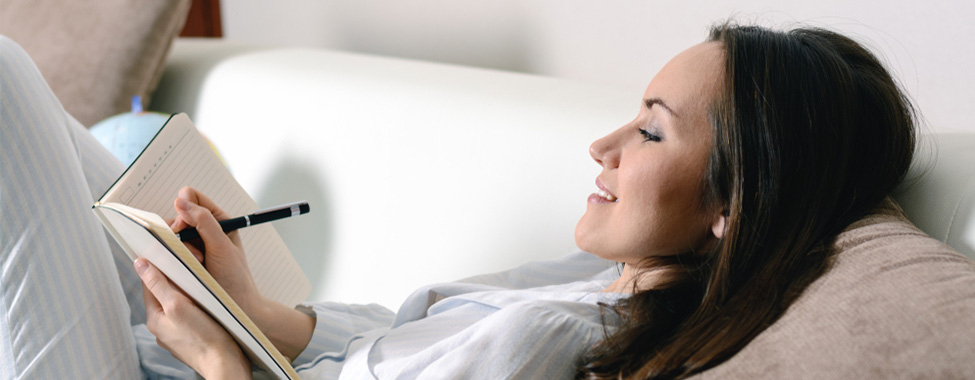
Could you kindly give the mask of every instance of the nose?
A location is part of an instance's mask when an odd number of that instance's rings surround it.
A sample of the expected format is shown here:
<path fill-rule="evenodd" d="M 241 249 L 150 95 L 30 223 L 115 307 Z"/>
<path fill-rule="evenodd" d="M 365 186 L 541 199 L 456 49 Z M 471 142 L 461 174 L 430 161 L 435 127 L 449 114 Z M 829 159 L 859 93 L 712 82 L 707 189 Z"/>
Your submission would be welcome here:
<path fill-rule="evenodd" d="M 620 149 L 618 140 L 616 137 L 617 133 L 614 132 L 595 141 L 590 146 L 589 151 L 592 158 L 599 164 L 605 168 L 616 168 L 619 163 Z"/>

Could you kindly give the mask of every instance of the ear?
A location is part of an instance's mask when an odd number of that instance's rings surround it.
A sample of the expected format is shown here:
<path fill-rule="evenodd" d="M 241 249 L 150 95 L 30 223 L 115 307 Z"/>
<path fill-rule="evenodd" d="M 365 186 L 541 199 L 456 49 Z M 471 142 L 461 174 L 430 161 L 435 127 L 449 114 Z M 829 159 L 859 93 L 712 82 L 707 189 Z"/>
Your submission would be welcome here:
<path fill-rule="evenodd" d="M 720 239 L 724 237 L 728 215 L 728 210 L 723 210 L 718 216 L 713 223 L 711 227 L 712 228 L 712 232 L 716 238 Z"/>

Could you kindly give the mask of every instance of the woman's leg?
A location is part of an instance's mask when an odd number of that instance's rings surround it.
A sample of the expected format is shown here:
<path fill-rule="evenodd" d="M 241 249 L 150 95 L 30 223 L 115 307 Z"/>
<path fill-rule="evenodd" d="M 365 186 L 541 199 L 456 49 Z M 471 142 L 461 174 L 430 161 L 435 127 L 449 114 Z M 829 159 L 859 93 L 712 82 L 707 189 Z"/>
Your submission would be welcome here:
<path fill-rule="evenodd" d="M 101 166 L 96 162 L 102 158 L 86 153 L 86 133 L 79 133 L 77 122 L 67 115 L 23 50 L 9 39 L 0 37 L 0 378 L 140 378 L 141 374 L 130 322 L 140 318 L 130 316 L 130 308 L 119 280 L 128 276 L 116 269 L 111 247 L 102 227 L 91 211 L 92 193 L 105 184 L 89 183 L 86 175 L 96 178 L 110 178 L 121 170 L 117 161 Z"/>
<path fill-rule="evenodd" d="M 68 116 L 70 120 L 66 128 L 83 171 L 84 178 L 88 187 L 88 199 L 85 209 L 90 213 L 90 205 L 100 198 L 125 170 L 125 166 L 110 152 L 95 139 L 79 122 Z M 146 320 L 141 281 L 134 269 L 132 260 L 104 228 L 99 223 L 98 227 L 103 233 L 108 243 L 117 272 L 119 280 L 129 308 L 131 325 L 144 324 Z"/>

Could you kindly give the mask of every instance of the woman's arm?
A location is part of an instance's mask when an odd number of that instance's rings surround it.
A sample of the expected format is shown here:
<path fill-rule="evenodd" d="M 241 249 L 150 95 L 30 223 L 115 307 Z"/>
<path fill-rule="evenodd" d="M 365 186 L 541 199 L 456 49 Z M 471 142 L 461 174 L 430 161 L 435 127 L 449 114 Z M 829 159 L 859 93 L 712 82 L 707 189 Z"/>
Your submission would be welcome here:
<path fill-rule="evenodd" d="M 208 271 L 268 337 L 281 353 L 290 358 L 296 358 L 304 349 L 314 332 L 315 318 L 294 309 L 264 297 L 259 293 L 251 275 L 237 231 L 225 235 L 217 221 L 233 217 L 222 210 L 207 196 L 192 188 L 186 187 L 179 191 L 178 197 L 174 203 L 178 215 L 171 226 L 175 232 L 190 226 L 197 228 L 201 236 L 198 241 L 188 242 L 187 246 L 204 265 Z"/>
<path fill-rule="evenodd" d="M 308 344 L 315 330 L 316 319 L 295 309 L 265 298 L 259 307 L 247 311 L 248 314 L 261 330 L 272 342 L 281 353 L 292 360 L 298 357 Z"/>

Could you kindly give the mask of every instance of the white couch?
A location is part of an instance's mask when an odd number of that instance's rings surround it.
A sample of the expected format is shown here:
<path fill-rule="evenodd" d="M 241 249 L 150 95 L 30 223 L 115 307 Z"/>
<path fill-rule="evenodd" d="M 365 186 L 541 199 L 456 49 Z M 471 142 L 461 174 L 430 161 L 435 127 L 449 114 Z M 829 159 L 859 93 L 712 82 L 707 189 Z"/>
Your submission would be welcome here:
<path fill-rule="evenodd" d="M 268 206 L 302 198 L 311 202 L 311 214 L 275 224 L 316 288 L 310 299 L 361 303 L 376 302 L 394 309 L 417 286 L 508 268 L 532 260 L 555 258 L 574 250 L 573 227 L 583 212 L 599 168 L 588 155 L 588 144 L 634 117 L 642 94 L 614 87 L 505 72 L 328 51 L 247 46 L 217 41 L 181 40 L 176 43 L 150 109 L 165 112 L 187 112 L 220 151 L 236 177 L 260 204 Z M 949 133 L 942 128 L 922 139 L 922 148 L 941 143 L 936 155 L 920 153 L 920 167 L 930 168 L 927 175 L 897 195 L 912 220 L 927 233 L 975 258 L 975 132 Z"/>

